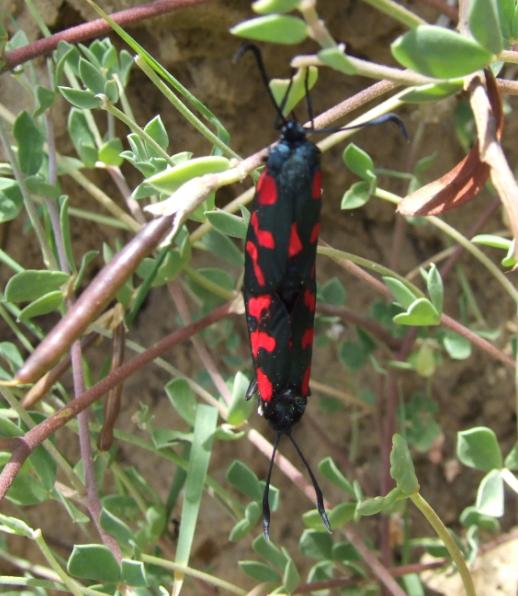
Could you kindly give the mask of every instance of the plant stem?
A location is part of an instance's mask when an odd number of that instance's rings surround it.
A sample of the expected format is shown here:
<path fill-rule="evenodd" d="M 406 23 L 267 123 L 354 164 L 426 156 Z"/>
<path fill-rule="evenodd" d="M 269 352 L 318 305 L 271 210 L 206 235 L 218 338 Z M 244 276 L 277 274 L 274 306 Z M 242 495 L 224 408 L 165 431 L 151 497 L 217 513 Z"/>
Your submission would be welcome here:
<path fill-rule="evenodd" d="M 476 596 L 475 589 L 471 575 L 467 567 L 463 557 L 457 545 L 440 518 L 426 500 L 422 497 L 420 493 L 415 493 L 409 496 L 414 504 L 421 512 L 435 531 L 446 547 L 449 553 L 456 565 L 459 572 L 467 595 L 470 596 Z"/>
<path fill-rule="evenodd" d="M 364 0 L 364 1 L 383 13 L 412 29 L 416 28 L 417 26 L 426 24 L 426 21 L 392 0 Z"/>

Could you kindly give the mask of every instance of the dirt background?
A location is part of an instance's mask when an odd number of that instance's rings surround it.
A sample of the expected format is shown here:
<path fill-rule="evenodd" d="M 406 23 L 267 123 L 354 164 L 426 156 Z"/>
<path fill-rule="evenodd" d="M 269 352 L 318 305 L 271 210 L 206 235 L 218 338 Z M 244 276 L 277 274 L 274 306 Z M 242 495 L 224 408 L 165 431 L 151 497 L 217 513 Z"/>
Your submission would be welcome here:
<path fill-rule="evenodd" d="M 252 61 L 230 64 L 239 42 L 227 32 L 232 25 L 252 15 L 247 0 L 215 1 L 149 21 L 130 29 L 134 36 L 220 117 L 232 135 L 232 147 L 245 157 L 275 140 L 272 111 Z M 458 528 L 458 517 L 463 508 L 472 503 L 481 474 L 454 466 L 456 431 L 482 424 L 494 429 L 506 453 L 515 441 L 515 418 L 513 406 L 513 374 L 475 349 L 469 361 L 454 362 L 445 358 L 430 387 L 439 407 L 437 419 L 444 432 L 444 442 L 431 454 L 416 455 L 417 472 L 425 494 L 445 523 Z M 390 258 L 395 219 L 392 207 L 372 200 L 364 209 L 342 213 L 339 208 L 342 193 L 356 179 L 344 169 L 341 159 L 342 147 L 336 147 L 323 157 L 325 197 L 321 237 L 336 247 L 386 264 Z M 388 45 L 403 29 L 361 1 L 319 0 L 318 9 L 336 39 L 345 42 L 353 55 L 393 65 Z M 250 585 L 237 566 L 237 560 L 254 558 L 248 539 L 232 545 L 227 539 L 232 522 L 209 496 L 204 498 L 192 564 L 240 585 Z M 401 111 L 411 136 L 420 118 L 428 122 L 418 157 L 438 152 L 428 176 L 440 175 L 460 159 L 462 151 L 452 132 L 453 113 L 458 97 L 430 107 L 409 106 Z M 191 130 L 137 69 L 133 69 L 129 93 L 138 121 L 143 123 L 159 112 L 167 127 L 175 150 L 189 150 L 200 156 L 208 151 L 207 143 Z M 467 256 L 461 261 L 488 326 L 504 330 L 497 342 L 502 348 L 515 330 L 513 306 L 491 277 Z M 314 463 L 330 452 L 313 427 L 318 423 L 336 449 L 347 454 L 351 440 L 353 409 L 340 416 L 323 413 L 312 404 L 296 432 Z M 120 426 L 137 433 L 133 417 L 137 401 L 148 404 L 159 421 L 177 425 L 162 389 L 166 377 L 150 367 L 127 382 Z M 273 538 L 290 550 L 303 576 L 313 563 L 299 554 L 295 546 L 301 531 L 300 514 L 309 508 L 304 496 L 277 473 L 273 482 L 282 489 L 282 505 L 273 518 Z M 516 579 L 511 545 L 490 551 L 490 563 L 478 563 L 477 580 L 480 594 L 516 594 Z M 361 478 L 378 494 L 379 470 L 379 443 L 375 416 L 360 419 L 358 456 L 345 471 L 350 477 Z M 389 126 L 381 130 L 364 130 L 356 140 L 382 167 L 405 170 L 410 149 Z M 158 290 L 152 295 L 132 337 L 148 346 L 175 327 L 174 308 L 165 290 Z M 448 245 L 448 241 L 429 226 L 406 228 L 399 254 L 399 271 L 407 272 Z M 42 527 L 47 537 L 65 557 L 74 541 L 82 537 L 55 504 L 29 511 L 33 523 Z M 317 114 L 370 84 L 360 77 L 344 77 L 323 68 L 313 98 Z M 34 1 L 53 32 L 95 17 L 82 0 L 56 1 Z M 225 472 L 236 453 L 263 478 L 268 464 L 245 440 L 236 444 L 220 442 L 212 455 L 211 472 L 223 484 Z M 354 392 L 365 379 L 352 378 L 337 361 L 336 351 L 317 348 L 314 358 L 314 378 Z M 37 247 L 27 243 L 21 217 L 14 224 L 0 227 L 1 246 L 26 267 L 41 266 Z M 120 462 L 135 464 L 160 493 L 166 495 L 173 470 L 122 444 L 119 452 Z M 348 306 L 363 314 L 374 297 L 370 289 L 345 276 L 326 260 L 319 259 L 319 280 L 339 275 L 348 290 Z M 264 47 L 264 57 L 272 76 L 288 76 L 291 55 L 315 52 L 315 44 L 308 42 L 299 47 Z M 112 230 L 77 220 L 72 235 L 77 255 L 112 239 Z M 485 190 L 478 200 L 445 218 L 462 231 L 467 229 L 493 197 Z M 2 76 L 0 100 L 14 112 L 22 108 L 18 84 L 10 77 Z M 23 2 L 6 3 L 31 40 L 39 36 Z M 200 366 L 187 344 L 171 355 L 174 365 L 186 372 Z M 446 288 L 446 313 L 457 316 L 459 285 L 453 275 Z M 504 143 L 511 165 L 516 164 L 516 125 L 509 116 Z M 64 153 L 73 151 L 66 134 L 66 123 L 59 120 L 59 110 L 55 110 L 58 145 Z M 406 395 L 427 382 L 414 375 L 402 375 L 401 391 Z M 433 24 L 438 14 L 423 1 L 406 4 Z M 516 524 L 516 501 L 510 496 L 502 526 L 507 532 Z M 91 199 L 70 187 L 73 204 L 92 207 Z M 69 433 L 62 432 L 59 441 L 70 455 L 77 449 Z M 234 187 L 218 193 L 218 205 L 223 205 L 241 191 Z M 137 4 L 132 2 L 103 2 L 103 8 L 109 12 Z M 361 532 L 367 540 L 375 537 L 375 522 L 362 523 Z M 433 582 L 434 589 L 443 594 L 460 593 L 457 587 Z M 484 231 L 500 230 L 504 225 L 498 213 Z M 413 516 L 417 534 L 430 534 L 418 516 Z M 190 585 L 184 593 L 210 593 L 207 587 Z M 28 542 L 13 540 L 12 551 L 22 553 Z M 335 504 L 340 495 L 325 485 L 326 497 Z M 386 185 L 395 192 L 404 192 L 404 185 L 392 181 Z M 265 433 L 269 432 L 256 416 L 251 423 Z M 2 266 L 0 280 L 3 284 L 10 274 Z M 344 329 L 343 338 L 354 337 L 354 329 Z M 243 320 L 236 328 L 244 339 L 245 331 Z M 129 173 L 130 184 L 139 182 L 137 175 Z"/>

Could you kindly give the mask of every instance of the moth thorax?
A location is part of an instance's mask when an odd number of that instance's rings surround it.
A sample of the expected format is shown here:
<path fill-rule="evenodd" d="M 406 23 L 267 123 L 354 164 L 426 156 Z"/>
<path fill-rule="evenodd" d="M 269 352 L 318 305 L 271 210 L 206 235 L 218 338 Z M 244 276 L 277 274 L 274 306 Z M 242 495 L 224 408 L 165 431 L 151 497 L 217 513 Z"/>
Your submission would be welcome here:
<path fill-rule="evenodd" d="M 284 432 L 289 431 L 294 424 L 301 418 L 305 411 L 307 400 L 306 398 L 295 394 L 293 390 L 288 389 L 282 393 L 275 396 L 272 400 L 262 403 L 262 414 L 268 421 L 274 430 L 278 432 Z"/>
<path fill-rule="evenodd" d="M 281 135 L 287 142 L 292 143 L 301 142 L 306 139 L 306 132 L 303 126 L 294 120 L 288 120 L 282 127 L 281 131 Z"/>

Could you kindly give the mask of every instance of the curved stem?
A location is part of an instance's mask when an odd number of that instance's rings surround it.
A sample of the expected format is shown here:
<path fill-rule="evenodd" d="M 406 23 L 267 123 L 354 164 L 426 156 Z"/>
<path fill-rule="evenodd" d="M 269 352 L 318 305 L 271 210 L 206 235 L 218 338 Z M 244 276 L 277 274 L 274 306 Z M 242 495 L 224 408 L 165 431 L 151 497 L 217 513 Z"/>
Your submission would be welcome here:
<path fill-rule="evenodd" d="M 442 521 L 427 501 L 417 492 L 409 496 L 414 504 L 421 512 L 435 531 L 446 547 L 449 553 L 456 565 L 460 575 L 467 595 L 470 596 L 476 596 L 473 580 L 462 555 L 457 545 Z"/>

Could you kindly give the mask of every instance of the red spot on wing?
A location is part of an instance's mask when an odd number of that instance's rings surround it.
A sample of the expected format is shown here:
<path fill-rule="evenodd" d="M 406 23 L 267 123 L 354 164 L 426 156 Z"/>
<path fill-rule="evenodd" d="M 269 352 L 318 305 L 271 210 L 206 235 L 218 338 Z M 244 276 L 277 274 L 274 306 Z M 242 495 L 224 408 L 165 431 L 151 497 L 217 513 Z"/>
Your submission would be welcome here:
<path fill-rule="evenodd" d="M 309 290 L 306 289 L 304 295 L 304 303 L 308 309 L 312 312 L 316 311 L 315 310 L 316 304 L 316 298 L 314 293 Z"/>
<path fill-rule="evenodd" d="M 268 352 L 272 352 L 276 346 L 276 342 L 275 338 L 271 336 L 267 333 L 263 331 L 256 330 L 250 333 L 250 340 L 252 352 L 253 357 L 256 358 L 261 348 L 266 350 Z"/>
<path fill-rule="evenodd" d="M 262 230 L 259 228 L 259 224 L 257 212 L 253 212 L 250 222 L 257 238 L 259 246 L 272 249 L 275 248 L 275 241 L 272 233 L 266 230 Z"/>
<path fill-rule="evenodd" d="M 268 310 L 271 305 L 272 299 L 270 295 L 266 294 L 262 294 L 251 298 L 248 301 L 247 307 L 249 315 L 253 317 L 258 320 L 262 317 L 263 311 Z"/>
<path fill-rule="evenodd" d="M 304 332 L 301 342 L 302 348 L 306 349 L 312 346 L 313 343 L 314 331 L 312 328 L 307 328 Z"/>
<path fill-rule="evenodd" d="M 317 243 L 319 237 L 320 229 L 320 223 L 317 222 L 313 227 L 310 236 L 310 243 L 313 244 Z"/>
<path fill-rule="evenodd" d="M 270 401 L 272 397 L 273 393 L 273 387 L 272 383 L 265 373 L 259 367 L 256 371 L 256 376 L 259 395 L 262 401 Z"/>
<path fill-rule="evenodd" d="M 307 397 L 309 394 L 309 384 L 311 371 L 311 367 L 309 365 L 304 374 L 301 386 L 301 393 L 302 397 Z"/>
<path fill-rule="evenodd" d="M 292 223 L 290 234 L 288 249 L 288 254 L 290 258 L 296 255 L 301 251 L 303 247 L 299 236 L 296 223 Z"/>
<path fill-rule="evenodd" d="M 316 199 L 320 199 L 322 194 L 321 181 L 321 171 L 317 170 L 314 175 L 313 177 L 312 184 L 312 198 Z"/>
<path fill-rule="evenodd" d="M 269 174 L 267 170 L 264 170 L 261 174 L 258 181 L 257 186 L 257 202 L 261 205 L 274 205 L 277 201 L 277 189 L 275 181 L 273 177 Z"/>
<path fill-rule="evenodd" d="M 246 252 L 250 257 L 252 261 L 255 276 L 259 285 L 264 286 L 265 282 L 264 275 L 260 266 L 258 262 L 258 252 L 257 248 L 253 242 L 247 240 L 246 245 Z"/>

